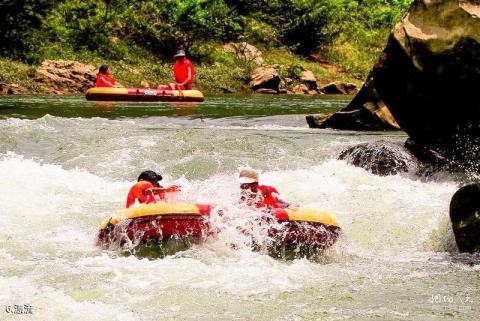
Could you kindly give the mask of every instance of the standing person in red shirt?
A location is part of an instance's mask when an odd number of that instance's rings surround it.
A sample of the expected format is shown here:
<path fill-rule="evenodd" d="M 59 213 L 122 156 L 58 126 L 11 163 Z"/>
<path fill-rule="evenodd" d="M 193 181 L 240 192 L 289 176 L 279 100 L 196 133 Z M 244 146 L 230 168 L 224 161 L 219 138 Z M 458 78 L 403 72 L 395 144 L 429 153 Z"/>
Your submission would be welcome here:
<path fill-rule="evenodd" d="M 175 62 L 173 66 L 173 70 L 175 79 L 175 83 L 171 83 L 167 86 L 161 85 L 157 88 L 159 89 L 184 90 L 192 89 L 192 84 L 194 80 L 195 76 L 195 71 L 193 63 L 187 58 L 184 50 L 178 50 L 174 56 Z"/>
<path fill-rule="evenodd" d="M 122 85 L 116 82 L 115 78 L 111 77 L 110 74 L 110 70 L 109 66 L 105 64 L 100 66 L 98 75 L 97 76 L 95 86 L 98 87 L 123 87 Z"/>
<path fill-rule="evenodd" d="M 255 207 L 260 209 L 269 208 L 288 208 L 296 211 L 299 207 L 299 204 L 292 204 L 286 201 L 281 198 L 277 189 L 271 186 L 259 185 L 259 175 L 256 171 L 249 169 L 245 169 L 240 172 L 239 177 L 241 193 L 240 203 L 251 207 Z"/>

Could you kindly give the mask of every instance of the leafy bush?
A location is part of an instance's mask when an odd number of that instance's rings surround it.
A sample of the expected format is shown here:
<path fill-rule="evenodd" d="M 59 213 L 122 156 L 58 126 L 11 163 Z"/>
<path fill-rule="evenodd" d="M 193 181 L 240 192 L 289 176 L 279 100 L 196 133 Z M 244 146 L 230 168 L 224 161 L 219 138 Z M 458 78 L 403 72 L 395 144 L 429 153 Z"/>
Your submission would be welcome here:
<path fill-rule="evenodd" d="M 209 64 L 213 64 L 216 62 L 227 65 L 234 65 L 236 62 L 236 58 L 231 54 L 226 52 L 214 42 L 196 42 L 191 46 L 189 51 L 189 55 L 192 59 L 202 63 Z"/>
<path fill-rule="evenodd" d="M 235 14 L 234 10 L 227 6 L 223 0 L 185 0 L 179 2 L 176 18 L 176 25 L 184 35 L 185 44 L 190 45 L 195 41 L 202 41 L 212 39 L 223 41 L 227 41 L 236 37 L 238 33 L 242 28 L 241 21 L 242 19 Z"/>

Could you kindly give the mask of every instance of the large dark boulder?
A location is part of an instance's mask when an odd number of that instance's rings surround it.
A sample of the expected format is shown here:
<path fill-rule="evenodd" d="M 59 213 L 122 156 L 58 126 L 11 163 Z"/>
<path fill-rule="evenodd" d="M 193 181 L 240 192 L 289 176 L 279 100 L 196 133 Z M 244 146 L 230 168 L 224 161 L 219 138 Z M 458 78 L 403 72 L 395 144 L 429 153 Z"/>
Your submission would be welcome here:
<path fill-rule="evenodd" d="M 461 252 L 476 252 L 480 251 L 480 184 L 472 184 L 460 188 L 453 196 L 450 203 L 450 217 L 455 238 L 458 247 Z"/>
<path fill-rule="evenodd" d="M 375 131 L 398 130 L 399 127 L 395 120 L 385 105 L 381 104 L 366 103 L 365 105 L 355 109 L 344 109 L 341 111 L 331 114 L 324 113 L 315 115 L 309 115 L 305 117 L 310 128 L 330 128 L 344 130 Z"/>
<path fill-rule="evenodd" d="M 375 142 L 359 144 L 342 151 L 338 158 L 344 160 L 353 165 L 366 169 L 374 174 L 383 176 L 392 175 L 409 172 L 417 173 L 419 170 L 418 160 L 401 144 L 397 144 L 384 141 L 377 141 Z"/>
<path fill-rule="evenodd" d="M 401 174 L 405 173 L 419 175 L 417 176 L 427 177 L 439 171 L 447 171 L 452 170 L 448 161 L 436 152 L 425 147 L 416 145 L 410 138 L 403 144 L 382 140 L 366 143 L 357 144 L 342 151 L 337 159 L 348 161 L 349 164 L 366 169 L 374 174 L 382 176 Z"/>
<path fill-rule="evenodd" d="M 417 144 L 436 151 L 453 162 L 460 163 L 467 169 L 479 170 L 480 124 L 480 102 L 478 91 L 480 80 L 480 2 L 471 0 L 460 1 L 446 0 L 415 0 L 407 16 L 394 28 L 383 53 L 373 68 L 365 85 L 351 103 L 349 109 L 358 108 L 366 103 L 384 103 L 400 126 L 411 138 Z"/>
<path fill-rule="evenodd" d="M 380 131 L 395 130 L 399 130 L 400 127 L 385 104 L 379 99 L 372 99 L 372 97 L 377 97 L 375 90 L 371 85 L 371 81 L 365 84 L 360 91 L 347 106 L 340 111 L 335 113 L 329 114 L 324 113 L 315 115 L 309 115 L 305 117 L 310 128 L 329 128 L 345 130 Z M 321 87 L 321 92 L 325 91 L 325 87 Z"/>

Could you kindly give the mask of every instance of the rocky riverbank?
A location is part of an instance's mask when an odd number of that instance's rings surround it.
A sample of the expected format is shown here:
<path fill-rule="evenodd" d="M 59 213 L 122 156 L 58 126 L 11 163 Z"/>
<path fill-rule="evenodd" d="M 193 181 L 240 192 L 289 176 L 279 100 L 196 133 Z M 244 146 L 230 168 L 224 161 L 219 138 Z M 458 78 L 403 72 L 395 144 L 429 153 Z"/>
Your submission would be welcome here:
<path fill-rule="evenodd" d="M 214 62 L 210 64 L 196 64 L 196 78 L 195 87 L 207 93 L 239 93 L 311 95 L 336 94 L 346 94 L 351 95 L 356 93 L 359 80 L 350 76 L 339 68 L 322 62 L 301 58 L 288 51 L 277 52 L 273 54 L 269 52 L 263 52 L 253 45 L 245 42 L 224 44 L 221 48 L 224 55 L 230 59 L 230 63 L 224 62 Z M 127 63 L 123 61 L 104 61 L 97 58 L 80 60 L 64 59 L 47 59 L 35 66 L 9 60 L 0 60 L 0 92 L 4 94 L 46 93 L 51 94 L 74 94 L 83 93 L 88 88 L 92 86 L 96 75 L 98 65 L 105 63 L 111 65 L 113 75 L 123 84 L 133 87 L 152 87 L 170 82 L 172 77 L 171 64 L 165 63 L 148 63 L 144 62 L 137 64 Z M 229 66 L 232 60 L 236 63 L 234 67 Z"/>

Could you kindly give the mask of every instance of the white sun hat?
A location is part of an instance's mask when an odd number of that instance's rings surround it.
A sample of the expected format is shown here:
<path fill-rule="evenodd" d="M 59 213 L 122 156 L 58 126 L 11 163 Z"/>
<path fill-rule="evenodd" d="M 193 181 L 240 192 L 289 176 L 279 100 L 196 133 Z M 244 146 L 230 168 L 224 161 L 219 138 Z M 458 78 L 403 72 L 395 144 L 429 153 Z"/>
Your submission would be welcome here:
<path fill-rule="evenodd" d="M 245 170 L 241 170 L 239 176 L 239 180 L 240 184 L 247 184 L 257 182 L 259 181 L 259 174 L 255 170 L 249 169 L 243 169 Z"/>

